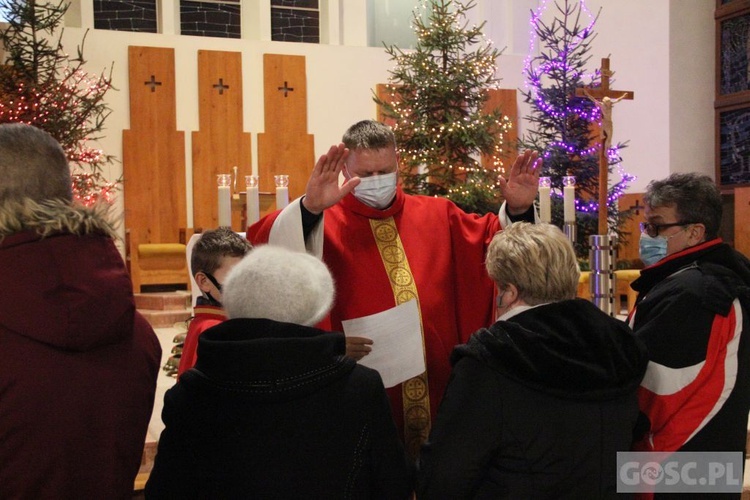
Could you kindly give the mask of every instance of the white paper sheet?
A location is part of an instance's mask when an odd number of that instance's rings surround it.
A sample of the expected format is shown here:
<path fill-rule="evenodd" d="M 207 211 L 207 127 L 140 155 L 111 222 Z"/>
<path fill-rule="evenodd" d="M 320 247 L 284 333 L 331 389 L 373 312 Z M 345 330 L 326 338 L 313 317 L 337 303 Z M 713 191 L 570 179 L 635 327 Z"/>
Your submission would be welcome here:
<path fill-rule="evenodd" d="M 424 354 L 417 301 L 411 300 L 388 310 L 368 316 L 342 321 L 345 336 L 365 337 L 373 340 L 372 351 L 358 362 L 363 365 L 378 370 L 387 389 L 425 372 Z"/>

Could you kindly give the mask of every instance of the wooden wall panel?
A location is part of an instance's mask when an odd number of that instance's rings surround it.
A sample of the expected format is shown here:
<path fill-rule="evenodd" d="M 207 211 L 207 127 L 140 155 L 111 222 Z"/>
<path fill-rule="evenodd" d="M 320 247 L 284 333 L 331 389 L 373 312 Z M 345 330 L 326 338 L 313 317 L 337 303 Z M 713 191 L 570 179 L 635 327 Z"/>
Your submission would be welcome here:
<path fill-rule="evenodd" d="M 631 193 L 623 194 L 618 200 L 618 208 L 620 211 L 633 210 L 633 216 L 627 220 L 622 229 L 623 232 L 628 233 L 619 244 L 619 249 L 617 257 L 618 261 L 635 261 L 639 259 L 640 222 L 645 222 L 644 212 L 643 193 Z"/>
<path fill-rule="evenodd" d="M 746 187 L 738 187 L 734 187 L 734 205 L 735 209 L 734 216 L 734 248 L 744 254 L 745 256 L 750 257 L 750 227 L 748 223 L 750 220 L 750 186 Z"/>
<path fill-rule="evenodd" d="M 193 191 L 193 218 L 195 227 L 205 229 L 218 227 L 217 175 L 224 173 L 232 174 L 234 166 L 238 166 L 235 197 L 239 198 L 239 192 L 245 190 L 244 176 L 252 174 L 251 155 L 251 134 L 244 133 L 243 118 L 242 74 L 241 53 L 217 51 L 198 50 L 199 131 L 192 133 Z M 241 211 L 232 210 L 232 229 L 242 231 Z"/>
<path fill-rule="evenodd" d="M 130 46 L 129 55 L 130 129 L 123 131 L 123 185 L 126 229 L 130 231 L 130 238 L 135 244 L 152 243 L 175 243 L 179 241 L 179 231 L 186 226 L 185 162 L 184 151 L 184 133 L 176 130 L 176 115 L 174 50 L 170 48 L 158 48 Z"/>
<path fill-rule="evenodd" d="M 273 175 L 284 174 L 289 175 L 289 196 L 291 200 L 303 195 L 311 172 L 315 164 L 314 137 L 307 133 L 307 103 L 305 57 L 273 54 L 264 54 L 264 133 L 258 134 L 258 167 L 260 191 L 275 192 Z"/>
<path fill-rule="evenodd" d="M 379 99 L 389 104 L 394 103 L 394 98 L 389 90 L 390 84 L 376 84 L 376 94 Z M 377 118 L 376 118 L 379 122 L 384 123 L 392 127 L 395 125 L 395 119 L 387 117 L 383 111 L 382 106 L 376 104 L 377 112 Z"/>
<path fill-rule="evenodd" d="M 518 128 L 519 121 L 518 116 L 517 89 L 492 89 L 488 91 L 489 96 L 483 108 L 484 113 L 489 113 L 497 109 L 510 120 L 511 128 L 504 135 L 503 153 L 498 157 L 506 171 L 511 167 L 517 154 Z M 494 160 L 492 156 L 486 155 L 482 155 L 482 166 L 485 168 L 491 168 Z"/>

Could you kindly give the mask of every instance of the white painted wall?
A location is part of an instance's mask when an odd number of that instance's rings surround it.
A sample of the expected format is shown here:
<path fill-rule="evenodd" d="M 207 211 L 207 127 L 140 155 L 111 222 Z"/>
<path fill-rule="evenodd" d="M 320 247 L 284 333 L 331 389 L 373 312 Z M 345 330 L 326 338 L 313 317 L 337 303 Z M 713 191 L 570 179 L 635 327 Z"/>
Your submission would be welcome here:
<path fill-rule="evenodd" d="M 639 177 L 630 191 L 642 191 L 650 179 L 664 177 L 673 171 L 700 170 L 713 175 L 713 16 L 714 0 L 586 0 L 587 7 L 595 13 L 602 6 L 590 67 L 598 66 L 601 57 L 609 56 L 615 73 L 613 87 L 635 91 L 635 100 L 617 103 L 614 113 L 614 139 L 629 142 L 629 147 L 622 152 L 625 170 Z M 268 41 L 268 29 L 245 17 L 249 39 L 233 40 L 175 35 L 175 20 L 163 11 L 171 34 L 146 34 L 89 30 L 85 50 L 89 72 L 99 72 L 114 63 L 113 84 L 119 91 L 108 94 L 108 101 L 113 111 L 106 123 L 107 135 L 100 144 L 105 151 L 122 159 L 122 130 L 129 128 L 128 71 L 127 49 L 129 45 L 175 47 L 177 74 L 177 128 L 185 132 L 187 168 L 191 170 L 190 132 L 198 130 L 197 50 L 202 49 L 242 52 L 244 87 L 244 130 L 252 134 L 253 166 L 257 169 L 257 133 L 263 132 L 262 57 L 264 53 L 305 55 L 307 63 L 308 107 L 308 131 L 315 136 L 316 157 L 339 140 L 344 130 L 355 121 L 376 116 L 371 93 L 377 83 L 386 83 L 392 64 L 382 48 L 367 48 L 367 0 L 324 0 L 325 25 L 332 27 L 326 37 L 328 44 L 304 44 Z M 541 0 L 477 0 L 476 21 L 487 20 L 485 33 L 506 51 L 497 64 L 504 88 L 523 88 L 523 63 L 528 51 L 529 31 L 528 14 Z M 69 22 L 84 27 L 66 26 L 64 42 L 71 53 L 93 21 L 89 0 L 81 0 Z M 267 0 L 245 0 L 254 12 L 267 14 Z M 107 176 L 114 179 L 122 173 L 121 163 L 111 165 Z M 163 0 L 163 7 L 174 6 L 178 0 Z M 528 108 L 521 104 L 520 115 L 528 114 Z M 192 214 L 192 200 L 188 198 L 188 214 Z M 193 182 L 188 174 L 187 187 Z"/>
<path fill-rule="evenodd" d="M 713 23 L 706 23 L 705 19 L 713 17 L 715 3 L 710 0 L 670 0 L 670 38 L 669 111 L 670 153 L 669 164 L 670 172 L 700 172 L 715 178 L 714 103 L 715 93 L 715 32 Z"/>

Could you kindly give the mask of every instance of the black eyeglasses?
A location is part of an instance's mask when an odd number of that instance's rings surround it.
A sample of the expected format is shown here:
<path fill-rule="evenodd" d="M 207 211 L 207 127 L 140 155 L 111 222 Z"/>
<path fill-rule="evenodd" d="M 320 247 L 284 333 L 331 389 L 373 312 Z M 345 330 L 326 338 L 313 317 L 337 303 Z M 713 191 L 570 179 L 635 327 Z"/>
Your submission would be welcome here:
<path fill-rule="evenodd" d="M 213 275 L 207 272 L 204 272 L 205 276 L 212 282 L 219 292 L 223 291 L 222 290 L 222 286 L 216 279 Z"/>
<path fill-rule="evenodd" d="M 653 238 L 658 236 L 662 229 L 678 226 L 686 226 L 695 223 L 691 222 L 680 222 L 660 224 L 641 222 L 640 227 L 641 232 Z"/>

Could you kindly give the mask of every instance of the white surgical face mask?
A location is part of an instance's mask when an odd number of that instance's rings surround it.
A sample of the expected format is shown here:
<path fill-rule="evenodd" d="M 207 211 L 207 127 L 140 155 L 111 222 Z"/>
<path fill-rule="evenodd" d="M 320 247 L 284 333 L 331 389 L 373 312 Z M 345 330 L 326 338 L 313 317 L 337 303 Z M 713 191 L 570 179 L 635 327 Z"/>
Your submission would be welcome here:
<path fill-rule="evenodd" d="M 363 203 L 371 207 L 382 210 L 390 205 L 396 195 L 397 172 L 393 172 L 388 174 L 375 175 L 367 177 L 362 177 L 360 183 L 354 190 L 354 196 Z"/>

